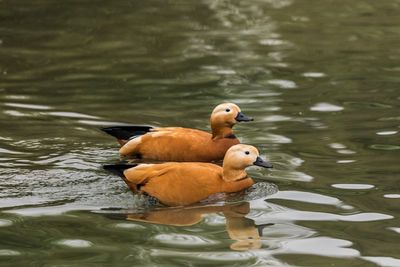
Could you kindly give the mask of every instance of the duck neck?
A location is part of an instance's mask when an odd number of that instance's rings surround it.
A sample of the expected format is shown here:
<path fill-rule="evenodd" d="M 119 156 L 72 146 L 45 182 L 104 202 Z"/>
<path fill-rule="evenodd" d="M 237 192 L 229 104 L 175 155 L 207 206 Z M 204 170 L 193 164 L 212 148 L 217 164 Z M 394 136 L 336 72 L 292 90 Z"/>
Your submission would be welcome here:
<path fill-rule="evenodd" d="M 212 133 L 212 137 L 213 139 L 230 138 L 231 136 L 235 136 L 233 134 L 233 129 L 232 131 L 233 124 L 232 126 L 228 125 L 218 125 L 211 123 Z"/>
<path fill-rule="evenodd" d="M 241 180 L 247 178 L 248 176 L 245 170 L 243 169 L 235 169 L 224 166 L 223 167 L 223 180 L 230 182 Z"/>

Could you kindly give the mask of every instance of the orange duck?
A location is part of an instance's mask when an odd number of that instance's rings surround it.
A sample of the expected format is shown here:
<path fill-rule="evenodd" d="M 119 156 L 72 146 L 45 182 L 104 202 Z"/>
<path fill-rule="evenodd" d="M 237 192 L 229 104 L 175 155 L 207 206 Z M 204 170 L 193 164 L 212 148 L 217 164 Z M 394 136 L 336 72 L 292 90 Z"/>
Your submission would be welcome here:
<path fill-rule="evenodd" d="M 122 176 L 124 180 L 133 192 L 139 192 L 147 194 L 157 199 L 163 204 L 171 206 L 189 205 L 203 200 L 216 193 L 231 193 L 241 191 L 253 185 L 254 181 L 246 173 L 245 168 L 250 166 L 255 165 L 271 169 L 272 165 L 261 158 L 257 149 L 251 145 L 238 144 L 229 148 L 225 155 L 222 167 L 211 163 L 196 163 L 192 162 L 182 163 L 173 162 L 157 164 L 142 164 L 126 165 L 122 164 L 112 165 L 105 165 L 104 168 Z"/>
<path fill-rule="evenodd" d="M 150 126 L 119 126 L 103 128 L 102 130 L 111 135 L 117 138 L 122 147 L 118 150 L 122 156 L 134 156 L 138 158 L 159 160 L 166 161 L 179 161 L 206 162 L 222 160 L 227 150 L 232 146 L 240 143 L 233 133 L 232 128 L 237 122 L 248 121 L 252 121 L 253 119 L 243 114 L 238 106 L 232 103 L 224 103 L 219 105 L 213 110 L 210 120 L 212 133 L 194 129 L 177 127 L 168 127 L 154 128 Z"/>

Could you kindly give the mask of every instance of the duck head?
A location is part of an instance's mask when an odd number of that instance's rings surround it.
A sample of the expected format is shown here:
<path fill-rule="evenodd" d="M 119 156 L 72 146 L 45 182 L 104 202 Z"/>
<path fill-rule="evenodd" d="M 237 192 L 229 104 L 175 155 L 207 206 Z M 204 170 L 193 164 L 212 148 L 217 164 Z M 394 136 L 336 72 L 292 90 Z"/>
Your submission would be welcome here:
<path fill-rule="evenodd" d="M 272 168 L 272 164 L 263 160 L 259 155 L 258 149 L 253 146 L 243 144 L 239 144 L 233 146 L 227 150 L 223 162 L 223 179 L 226 181 L 234 181 L 243 179 L 247 177 L 247 172 L 246 174 L 245 168 L 253 165 L 262 167 L 267 168 Z"/>
<path fill-rule="evenodd" d="M 233 135 L 232 131 L 232 127 L 238 122 L 246 122 L 251 121 L 254 119 L 247 116 L 241 112 L 240 107 L 233 103 L 224 103 L 215 107 L 211 115 L 210 119 L 213 136 L 214 139 L 228 137 Z"/>

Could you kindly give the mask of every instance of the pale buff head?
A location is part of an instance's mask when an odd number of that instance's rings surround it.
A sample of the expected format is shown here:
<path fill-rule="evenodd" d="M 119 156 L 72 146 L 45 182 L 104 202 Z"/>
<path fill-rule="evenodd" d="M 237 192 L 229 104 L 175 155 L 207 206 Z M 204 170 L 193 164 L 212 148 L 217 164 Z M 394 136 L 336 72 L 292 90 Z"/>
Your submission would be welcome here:
<path fill-rule="evenodd" d="M 222 103 L 214 108 L 213 112 L 212 112 L 210 120 L 213 133 L 213 137 L 223 137 L 227 135 L 232 134 L 232 128 L 237 122 L 248 121 L 252 121 L 253 119 L 243 114 L 239 106 L 233 103 Z"/>
<path fill-rule="evenodd" d="M 224 158 L 223 165 L 224 179 L 228 181 L 240 180 L 246 177 L 247 173 L 245 172 L 245 168 L 254 165 L 266 168 L 272 168 L 272 165 L 268 162 L 264 161 L 259 155 L 258 149 L 253 146 L 242 144 L 231 146 L 226 153 Z"/>

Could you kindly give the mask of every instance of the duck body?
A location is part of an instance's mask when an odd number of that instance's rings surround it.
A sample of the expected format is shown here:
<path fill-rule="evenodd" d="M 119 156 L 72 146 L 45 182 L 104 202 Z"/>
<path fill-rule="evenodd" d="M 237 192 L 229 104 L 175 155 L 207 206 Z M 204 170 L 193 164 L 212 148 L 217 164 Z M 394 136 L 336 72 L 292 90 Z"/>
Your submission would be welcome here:
<path fill-rule="evenodd" d="M 249 187 L 254 183 L 251 178 L 247 178 L 237 181 L 228 182 L 223 180 L 222 175 L 222 167 L 209 163 L 194 163 L 188 162 L 186 163 L 142 164 L 124 171 L 125 182 L 131 188 L 136 185 L 140 192 L 145 193 L 158 199 L 163 204 L 170 206 L 181 206 L 193 204 L 207 198 L 209 196 L 218 193 L 228 193 L 241 191 Z"/>
<path fill-rule="evenodd" d="M 130 140 L 121 147 L 119 152 L 122 156 L 133 155 L 139 158 L 182 162 L 180 161 L 197 162 L 206 162 L 222 160 L 227 150 L 232 146 L 241 143 L 234 135 L 213 139 L 210 133 L 203 131 L 194 129 L 177 127 L 167 127 L 165 128 L 155 128 L 143 135 Z"/>
<path fill-rule="evenodd" d="M 237 122 L 244 121 L 250 121 L 253 119 L 243 114 L 238 106 L 232 103 L 226 103 L 217 106 L 212 112 L 210 120 L 212 131 L 211 133 L 195 129 L 176 127 L 163 127 L 157 128 L 149 126 L 119 126 L 103 128 L 102 130 L 117 138 L 121 146 L 119 151 L 121 156 L 131 156 L 144 159 L 150 159 L 166 161 L 189 162 L 206 162 L 222 160 L 227 150 L 234 145 L 241 143 L 233 133 L 232 128 Z"/>
<path fill-rule="evenodd" d="M 133 192 L 138 192 L 145 193 L 156 198 L 163 204 L 170 206 L 179 206 L 190 205 L 200 201 L 216 193 L 229 193 L 242 191 L 254 184 L 253 179 L 248 176 L 244 169 L 248 166 L 256 164 L 260 166 L 262 162 L 267 167 L 272 167 L 258 157 L 258 152 L 253 146 L 244 145 L 238 145 L 230 147 L 224 158 L 223 167 L 211 163 L 193 162 L 172 162 L 157 164 L 137 164 L 133 166 L 125 165 L 107 165 L 103 168 L 119 173 Z"/>

